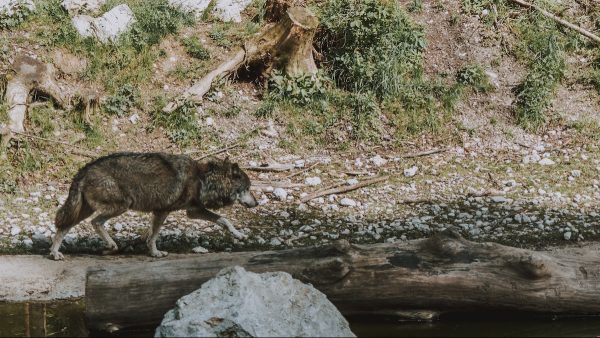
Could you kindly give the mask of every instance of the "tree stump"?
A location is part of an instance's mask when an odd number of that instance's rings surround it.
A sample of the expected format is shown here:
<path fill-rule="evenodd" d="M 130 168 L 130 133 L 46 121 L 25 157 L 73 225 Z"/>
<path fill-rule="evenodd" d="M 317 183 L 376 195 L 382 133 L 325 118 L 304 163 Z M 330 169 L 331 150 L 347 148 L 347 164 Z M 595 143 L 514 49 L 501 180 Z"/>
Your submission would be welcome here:
<path fill-rule="evenodd" d="M 179 98 L 169 104 L 164 108 L 164 112 L 171 112 L 178 108 L 182 101 L 189 100 L 196 102 L 200 102 L 214 81 L 233 74 L 242 66 L 261 64 L 263 68 L 263 73 L 266 77 L 274 69 L 280 69 L 286 74 L 293 76 L 301 74 L 316 74 L 317 68 L 313 56 L 313 39 L 319 23 L 317 17 L 307 9 L 303 7 L 292 7 L 287 9 L 286 14 L 279 22 L 268 24 L 241 47 L 229 54 L 226 60 L 184 92 Z"/>
<path fill-rule="evenodd" d="M 40 61 L 29 56 L 18 56 L 13 63 L 6 87 L 5 99 L 8 106 L 8 115 L 9 121 L 7 129 L 1 131 L 2 139 L 2 150 L 4 150 L 8 144 L 14 133 L 22 133 L 25 131 L 24 124 L 27 108 L 31 92 L 35 90 L 46 94 L 52 97 L 59 106 L 65 108 L 69 103 L 69 93 L 59 86 L 55 80 L 55 68 L 50 64 L 45 64 Z"/>

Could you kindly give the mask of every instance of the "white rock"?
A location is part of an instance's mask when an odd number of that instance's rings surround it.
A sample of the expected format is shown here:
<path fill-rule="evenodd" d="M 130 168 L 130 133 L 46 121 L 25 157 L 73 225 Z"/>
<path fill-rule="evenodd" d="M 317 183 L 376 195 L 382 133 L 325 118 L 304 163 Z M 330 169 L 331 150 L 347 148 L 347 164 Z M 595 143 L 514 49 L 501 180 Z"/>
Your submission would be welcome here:
<path fill-rule="evenodd" d="M 290 274 L 283 272 L 274 272 L 258 274 L 247 271 L 237 266 L 224 269 L 214 278 L 203 284 L 201 288 L 179 299 L 175 308 L 167 312 L 160 326 L 156 329 L 155 337 L 174 337 L 191 336 L 195 337 L 212 336 L 224 336 L 226 331 L 235 331 L 230 336 L 277 337 L 313 337 L 317 336 L 338 337 L 354 337 L 346 320 L 328 300 L 326 296 L 316 289 L 293 278 Z"/>
<path fill-rule="evenodd" d="M 31 11 L 34 11 L 36 7 L 32 0 L 0 0 L 0 13 L 4 13 L 8 15 L 8 16 L 12 16 L 18 8 L 26 8 Z"/>
<path fill-rule="evenodd" d="M 321 184 L 321 179 L 318 177 L 307 177 L 305 180 L 305 184 L 311 186 L 315 186 Z"/>
<path fill-rule="evenodd" d="M 276 238 L 272 238 L 269 244 L 272 246 L 277 246 L 281 245 L 281 241 L 280 240 Z"/>
<path fill-rule="evenodd" d="M 566 232 L 562 235 L 564 235 L 564 239 L 566 240 L 570 240 L 572 235 L 573 234 L 569 231 Z"/>
<path fill-rule="evenodd" d="M 81 13 L 98 11 L 105 2 L 106 4 L 106 0 L 64 0 L 62 3 L 62 7 L 71 15 L 81 14 Z"/>
<path fill-rule="evenodd" d="M 140 118 L 138 114 L 134 114 L 129 117 L 129 121 L 133 124 L 136 124 L 138 122 L 139 118 Z"/>
<path fill-rule="evenodd" d="M 491 196 L 490 199 L 492 202 L 499 203 L 506 203 L 508 201 L 505 197 L 501 196 Z"/>
<path fill-rule="evenodd" d="M 205 248 L 201 246 L 196 246 L 198 247 L 195 247 L 191 250 L 195 253 L 207 253 L 209 252 L 208 249 Z"/>
<path fill-rule="evenodd" d="M 379 155 L 377 155 L 369 159 L 370 162 L 377 166 L 381 166 L 386 164 L 387 162 L 387 160 L 383 158 Z"/>
<path fill-rule="evenodd" d="M 340 200 L 339 204 L 343 206 L 353 207 L 357 205 L 357 202 L 355 200 L 348 198 L 344 198 Z"/>
<path fill-rule="evenodd" d="M 201 17 L 203 13 L 210 4 L 211 0 L 169 0 L 169 4 L 173 7 L 185 12 L 193 13 L 197 17 Z"/>
<path fill-rule="evenodd" d="M 300 160 L 296 160 L 294 163 L 295 167 L 298 168 L 303 168 L 305 165 L 305 160 L 301 159 Z"/>
<path fill-rule="evenodd" d="M 213 10 L 212 14 L 226 23 L 231 21 L 236 22 L 241 22 L 241 13 L 253 0 L 218 0 Z"/>
<path fill-rule="evenodd" d="M 358 183 L 359 181 L 357 179 L 353 178 L 351 179 L 349 179 L 345 182 L 349 185 L 359 184 Z"/>
<path fill-rule="evenodd" d="M 21 228 L 17 226 L 12 226 L 11 229 L 10 234 L 11 232 L 11 236 L 15 236 L 21 233 Z"/>
<path fill-rule="evenodd" d="M 571 172 L 571 176 L 576 177 L 580 177 L 582 173 L 581 170 L 572 170 Z"/>
<path fill-rule="evenodd" d="M 99 17 L 95 18 L 85 15 L 77 15 L 72 18 L 72 22 L 79 34 L 85 37 L 93 37 L 104 43 L 116 41 L 120 35 L 127 31 L 131 25 L 135 20 L 134 15 L 130 8 L 124 3 L 113 8 Z"/>
<path fill-rule="evenodd" d="M 404 174 L 406 177 L 410 177 L 415 176 L 418 170 L 418 168 L 417 166 L 413 166 L 413 167 L 406 169 L 404 169 Z"/>
<path fill-rule="evenodd" d="M 120 223 L 115 223 L 113 226 L 114 230 L 118 232 L 122 231 L 123 227 L 124 226 Z"/>
<path fill-rule="evenodd" d="M 205 124 L 208 126 L 212 126 L 214 123 L 214 119 L 211 117 L 207 117 L 205 121 Z"/>
<path fill-rule="evenodd" d="M 549 158 L 543 158 L 545 159 L 541 159 L 538 163 L 538 164 L 543 165 L 554 165 L 555 163 L 554 161 Z"/>
<path fill-rule="evenodd" d="M 279 200 L 283 200 L 282 201 L 286 199 L 288 194 L 286 190 L 282 188 L 277 188 L 273 190 L 273 195 L 279 199 Z"/>

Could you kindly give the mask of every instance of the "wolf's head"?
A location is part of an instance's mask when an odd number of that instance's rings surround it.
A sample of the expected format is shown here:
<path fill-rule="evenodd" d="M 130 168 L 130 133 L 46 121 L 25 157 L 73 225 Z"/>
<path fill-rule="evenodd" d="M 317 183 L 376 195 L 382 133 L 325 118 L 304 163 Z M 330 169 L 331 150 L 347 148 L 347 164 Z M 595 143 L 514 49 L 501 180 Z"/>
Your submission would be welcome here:
<path fill-rule="evenodd" d="M 207 161 L 204 172 L 204 177 L 200 191 L 199 199 L 207 208 L 218 208 L 238 202 L 249 208 L 254 207 L 258 204 L 250 189 L 251 182 L 246 173 L 241 169 L 237 163 L 231 163 L 229 159 L 221 160 L 213 158 Z"/>

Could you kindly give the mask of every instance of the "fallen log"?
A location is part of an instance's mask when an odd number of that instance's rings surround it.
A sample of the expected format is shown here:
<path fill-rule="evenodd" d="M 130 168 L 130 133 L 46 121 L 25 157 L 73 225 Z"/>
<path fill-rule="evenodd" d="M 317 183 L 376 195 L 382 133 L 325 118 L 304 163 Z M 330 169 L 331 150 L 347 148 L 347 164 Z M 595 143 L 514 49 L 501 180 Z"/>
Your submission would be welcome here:
<path fill-rule="evenodd" d="M 475 310 L 513 310 L 560 314 L 600 314 L 600 257 L 595 250 L 577 248 L 540 252 L 505 246 L 493 243 L 477 243 L 466 240 L 452 230 L 447 230 L 428 239 L 394 243 L 366 245 L 353 245 L 343 240 L 327 246 L 298 248 L 278 251 L 254 252 L 217 253 L 181 259 L 117 265 L 88 271 L 86 282 L 86 314 L 90 328 L 101 329 L 155 325 L 160 322 L 165 312 L 173 307 L 178 298 L 195 290 L 224 267 L 239 265 L 253 272 L 285 271 L 304 282 L 310 283 L 322 292 L 346 315 L 384 314 L 400 316 L 407 311 L 440 312 Z"/>

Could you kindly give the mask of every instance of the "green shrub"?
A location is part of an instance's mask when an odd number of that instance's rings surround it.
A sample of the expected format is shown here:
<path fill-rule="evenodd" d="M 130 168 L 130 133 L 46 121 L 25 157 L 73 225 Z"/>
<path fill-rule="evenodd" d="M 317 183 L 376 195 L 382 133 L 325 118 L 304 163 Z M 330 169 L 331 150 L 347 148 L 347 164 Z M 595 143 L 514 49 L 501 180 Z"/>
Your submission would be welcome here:
<path fill-rule="evenodd" d="M 115 115 L 120 117 L 124 116 L 128 113 L 130 109 L 137 105 L 140 96 L 139 91 L 130 84 L 124 84 L 114 95 L 107 98 L 105 103 L 104 108 L 109 114 Z"/>
<path fill-rule="evenodd" d="M 187 100 L 183 102 L 177 109 L 169 113 L 162 112 L 165 105 L 164 97 L 156 97 L 154 103 L 154 107 L 152 115 L 153 123 L 166 129 L 168 138 L 173 142 L 182 146 L 186 146 L 200 140 L 201 136 L 201 130 L 196 115 L 196 105 L 192 102 Z"/>
<path fill-rule="evenodd" d="M 276 100 L 287 100 L 295 104 L 302 105 L 324 97 L 329 81 L 327 77 L 320 73 L 316 75 L 306 74 L 301 74 L 297 76 L 284 75 L 281 71 L 274 71 L 269 82 L 269 96 Z"/>
<path fill-rule="evenodd" d="M 151 1 L 141 1 L 138 5 L 131 7 L 136 19 L 126 39 L 139 51 L 146 46 L 150 46 L 159 43 L 162 37 L 176 32 L 181 25 L 191 25 L 194 21 L 193 14 L 185 13 L 170 5 L 167 0 L 153 0 Z"/>
<path fill-rule="evenodd" d="M 188 37 L 183 39 L 182 43 L 187 53 L 191 56 L 197 59 L 203 60 L 207 60 L 211 57 L 209 51 L 205 48 L 197 37 Z"/>
<path fill-rule="evenodd" d="M 12 6 L 11 11 L 12 9 L 12 14 L 10 15 L 5 11 L 0 11 L 0 30 L 7 29 L 12 29 L 17 27 L 29 17 L 33 12 L 23 3 L 18 2 Z"/>
<path fill-rule="evenodd" d="M 516 109 L 515 114 L 518 123 L 526 129 L 538 129 L 546 122 L 545 111 L 549 106 L 556 88 L 563 77 L 565 70 L 564 37 L 560 35 L 554 23 L 537 15 L 528 20 L 524 20 L 519 27 L 522 40 L 519 53 L 529 62 L 529 71 L 523 82 L 516 87 Z"/>
<path fill-rule="evenodd" d="M 457 72 L 456 81 L 460 84 L 470 87 L 479 92 L 487 93 L 493 89 L 493 87 L 490 83 L 487 75 L 481 66 L 476 64 L 468 65 Z"/>
<path fill-rule="evenodd" d="M 327 0 L 320 14 L 322 29 L 317 38 L 319 47 L 327 62 L 331 78 L 341 87 L 349 90 L 362 92 L 371 91 L 379 97 L 396 94 L 402 90 L 402 86 L 411 79 L 420 76 L 422 72 L 421 62 L 425 41 L 422 29 L 412 22 L 396 1 L 378 0 Z"/>

